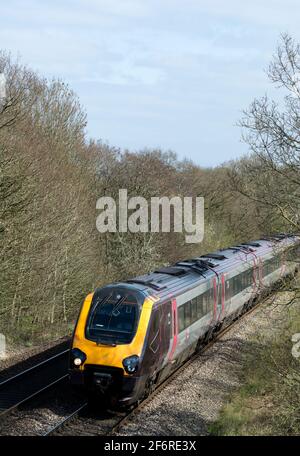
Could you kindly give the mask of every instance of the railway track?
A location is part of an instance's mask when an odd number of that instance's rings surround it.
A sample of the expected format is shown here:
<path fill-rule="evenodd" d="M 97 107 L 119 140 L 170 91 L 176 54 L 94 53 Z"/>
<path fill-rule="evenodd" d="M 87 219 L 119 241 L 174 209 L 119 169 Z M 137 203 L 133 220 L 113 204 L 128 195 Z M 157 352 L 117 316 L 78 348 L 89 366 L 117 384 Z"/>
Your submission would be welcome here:
<path fill-rule="evenodd" d="M 194 362 L 197 358 L 205 353 L 210 348 L 230 330 L 237 324 L 273 296 L 269 294 L 234 321 L 219 331 L 212 340 L 207 343 L 166 379 L 155 389 L 153 393 L 143 400 L 132 410 L 125 412 L 118 412 L 106 410 L 91 413 L 87 402 L 82 403 L 80 407 L 71 414 L 63 419 L 62 421 L 47 431 L 43 436 L 74 435 L 113 435 L 117 433 L 119 429 L 132 419 L 137 414 L 168 384 L 181 372 L 189 365 Z"/>
<path fill-rule="evenodd" d="M 113 427 L 115 426 L 125 417 L 126 413 L 122 412 L 112 411 L 105 409 L 97 411 L 91 411 L 91 410 L 87 402 L 83 402 L 73 413 L 66 417 L 59 423 L 47 431 L 43 436 L 81 436 L 109 435 Z"/>
<path fill-rule="evenodd" d="M 182 371 L 197 358 L 202 355 L 216 342 L 220 339 L 239 322 L 273 296 L 268 294 L 237 319 L 216 333 L 215 337 L 190 358 L 169 377 L 157 387 L 153 393 L 146 398 L 131 411 L 123 412 L 107 410 L 105 406 L 101 407 L 101 404 L 97 404 L 99 410 L 91 410 L 85 398 L 79 397 L 79 405 L 72 407 L 61 421 L 53 424 L 50 429 L 46 424 L 41 435 L 113 435 L 137 414 L 168 384 Z M 63 391 L 67 384 L 68 370 L 68 357 L 69 349 L 65 349 L 5 379 L 0 379 L 0 427 L 2 422 L 6 422 L 6 419 L 11 412 L 18 409 L 23 410 L 22 405 L 31 407 L 31 399 L 39 397 L 43 398 L 42 394 L 56 385 Z M 63 392 L 61 403 L 65 397 Z M 32 411 L 37 408 L 33 404 Z M 69 405 L 73 403 L 72 397 Z"/>
<path fill-rule="evenodd" d="M 68 359 L 69 349 L 66 349 L 58 353 L 4 380 L 0 381 L 0 420 L 4 419 L 11 412 L 47 390 L 56 385 L 67 380 L 68 374 Z"/>

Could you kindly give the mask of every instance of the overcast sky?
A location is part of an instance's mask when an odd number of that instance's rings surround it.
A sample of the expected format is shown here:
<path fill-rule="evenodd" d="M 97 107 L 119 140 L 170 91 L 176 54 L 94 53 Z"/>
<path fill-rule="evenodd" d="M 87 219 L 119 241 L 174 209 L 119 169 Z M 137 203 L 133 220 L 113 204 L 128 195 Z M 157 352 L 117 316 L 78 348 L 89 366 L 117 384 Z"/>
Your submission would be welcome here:
<path fill-rule="evenodd" d="M 11 0 L 0 5 L 0 48 L 12 51 L 14 55 L 19 54 L 24 62 L 44 75 L 63 78 L 75 90 L 88 114 L 88 135 L 106 141 L 115 146 L 137 150 L 147 147 L 159 147 L 177 152 L 180 158 L 187 157 L 204 166 L 215 165 L 236 157 L 248 150 L 240 141 L 240 130 L 235 125 L 242 113 L 254 97 L 263 95 L 269 88 L 265 70 L 275 49 L 280 33 L 289 32 L 300 41 L 300 2 L 296 0 L 253 0 L 246 2 L 238 0 L 21 0 Z"/>

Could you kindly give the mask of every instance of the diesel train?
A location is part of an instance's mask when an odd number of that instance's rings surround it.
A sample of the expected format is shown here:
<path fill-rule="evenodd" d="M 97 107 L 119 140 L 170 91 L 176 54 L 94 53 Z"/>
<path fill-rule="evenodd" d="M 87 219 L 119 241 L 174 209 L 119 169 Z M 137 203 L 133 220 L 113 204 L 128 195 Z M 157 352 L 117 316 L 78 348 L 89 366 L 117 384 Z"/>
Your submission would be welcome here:
<path fill-rule="evenodd" d="M 110 399 L 111 403 L 120 406 L 131 406 L 148 395 L 167 377 L 207 341 L 214 337 L 215 333 L 246 311 L 276 283 L 286 276 L 294 274 L 299 263 L 300 255 L 300 235 L 278 234 L 179 262 L 175 264 L 123 282 L 111 284 L 97 289 L 86 297 L 81 309 L 73 335 L 70 362 L 70 382 L 75 385 L 81 385 L 91 393 Z"/>

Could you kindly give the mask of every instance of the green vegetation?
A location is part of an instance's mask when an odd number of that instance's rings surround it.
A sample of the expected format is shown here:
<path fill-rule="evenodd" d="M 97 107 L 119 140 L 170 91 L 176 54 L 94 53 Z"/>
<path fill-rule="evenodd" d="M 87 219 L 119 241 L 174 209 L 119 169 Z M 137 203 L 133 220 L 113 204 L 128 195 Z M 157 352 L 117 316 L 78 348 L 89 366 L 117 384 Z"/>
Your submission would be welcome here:
<path fill-rule="evenodd" d="M 231 394 L 218 419 L 210 428 L 210 433 L 214 435 L 299 435 L 300 431 L 300 358 L 294 358 L 291 353 L 292 347 L 292 335 L 300 332 L 300 299 L 289 306 L 285 303 L 278 304 L 284 307 L 279 328 L 272 330 L 267 334 L 262 334 L 253 340 L 251 352 L 247 356 L 240 377 L 241 387 Z"/>
<path fill-rule="evenodd" d="M 290 81 L 298 81 L 297 72 L 300 51 L 288 37 L 283 37 L 281 53 L 270 68 L 270 79 L 278 85 L 281 76 L 281 86 L 294 96 L 285 97 L 285 108 L 283 113 L 267 99 L 256 100 L 246 113 L 242 123 L 251 154 L 237 161 L 211 169 L 204 169 L 187 160 L 178 160 L 174 153 L 146 149 L 138 152 L 122 151 L 96 140 L 86 138 L 86 115 L 73 91 L 63 82 L 44 78 L 14 60 L 6 52 L 0 52 L 0 72 L 4 73 L 7 79 L 6 98 L 0 112 L 0 331 L 6 335 L 9 343 L 30 345 L 55 338 L 70 332 L 84 296 L 98 286 L 149 271 L 158 266 L 200 254 L 277 231 L 299 230 L 299 122 L 296 114 L 300 109 L 300 93 Z M 205 239 L 200 245 L 185 244 L 182 233 L 99 233 L 96 229 L 96 200 L 103 196 L 113 196 L 116 200 L 120 188 L 128 189 L 128 196 L 142 196 L 147 199 L 154 196 L 203 196 L 205 200 Z"/>

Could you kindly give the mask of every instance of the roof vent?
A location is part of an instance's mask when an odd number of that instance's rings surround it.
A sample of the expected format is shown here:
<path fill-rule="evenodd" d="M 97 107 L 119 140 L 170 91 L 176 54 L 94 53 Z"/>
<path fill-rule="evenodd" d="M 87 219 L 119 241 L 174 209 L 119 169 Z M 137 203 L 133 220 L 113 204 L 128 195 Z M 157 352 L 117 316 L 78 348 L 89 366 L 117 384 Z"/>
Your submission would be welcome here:
<path fill-rule="evenodd" d="M 254 252 L 254 249 L 250 248 L 250 247 L 243 244 L 241 245 L 236 246 L 239 247 L 243 250 L 249 252 Z"/>
<path fill-rule="evenodd" d="M 261 247 L 261 244 L 260 244 L 256 242 L 249 242 L 245 243 L 240 244 L 244 246 L 246 246 L 258 247 L 256 248 Z"/>
<path fill-rule="evenodd" d="M 186 274 L 186 270 L 182 268 L 175 267 L 169 266 L 171 267 L 166 267 L 153 271 L 156 273 L 169 274 L 167 275 L 180 276 Z"/>
<path fill-rule="evenodd" d="M 203 255 L 199 258 L 209 258 L 219 260 L 224 260 L 228 258 L 225 255 L 212 253 L 210 254 Z"/>
<path fill-rule="evenodd" d="M 188 268 L 193 271 L 194 271 L 204 277 L 206 277 L 205 274 L 205 273 L 207 270 L 207 268 L 199 267 L 196 262 L 186 260 L 186 261 L 176 263 L 176 265 L 181 266 Z"/>
<path fill-rule="evenodd" d="M 131 279 L 126 281 L 128 283 L 135 283 L 144 285 L 154 289 L 154 290 L 159 291 L 166 288 L 166 285 L 163 285 L 157 282 L 154 282 L 151 280 L 135 279 Z"/>

